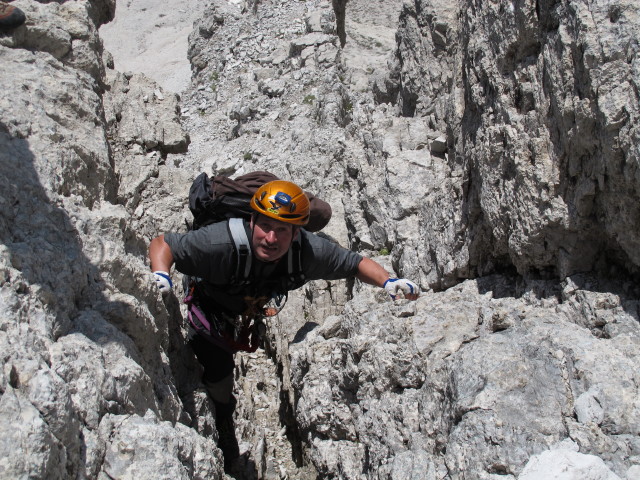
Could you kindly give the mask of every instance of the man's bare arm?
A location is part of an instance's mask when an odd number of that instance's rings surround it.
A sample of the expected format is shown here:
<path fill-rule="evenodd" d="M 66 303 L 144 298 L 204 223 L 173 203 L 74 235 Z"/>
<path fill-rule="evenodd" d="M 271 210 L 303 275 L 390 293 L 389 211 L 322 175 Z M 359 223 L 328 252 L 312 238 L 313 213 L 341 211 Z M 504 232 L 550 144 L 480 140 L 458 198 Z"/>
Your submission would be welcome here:
<path fill-rule="evenodd" d="M 366 257 L 363 258 L 358 267 L 358 272 L 355 277 L 363 282 L 386 289 L 394 300 L 400 290 L 406 299 L 416 300 L 420 293 L 418 286 L 406 279 L 390 279 L 389 273 L 378 263 Z"/>
<path fill-rule="evenodd" d="M 164 240 L 164 235 L 160 235 L 151 241 L 149 249 L 149 258 L 152 271 L 163 271 L 169 273 L 172 266 L 173 266 L 174 260 L 170 247 Z"/>

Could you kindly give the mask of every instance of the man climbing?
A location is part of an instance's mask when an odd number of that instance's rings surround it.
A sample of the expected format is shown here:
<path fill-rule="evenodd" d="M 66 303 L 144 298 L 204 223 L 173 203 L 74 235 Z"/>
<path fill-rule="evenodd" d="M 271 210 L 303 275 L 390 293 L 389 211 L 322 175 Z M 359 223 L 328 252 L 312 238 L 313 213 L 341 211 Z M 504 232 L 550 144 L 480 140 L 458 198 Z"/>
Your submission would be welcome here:
<path fill-rule="evenodd" d="M 267 315 L 268 301 L 280 306 L 287 292 L 316 279 L 334 280 L 354 276 L 366 283 L 385 288 L 394 300 L 399 293 L 414 301 L 419 295 L 419 288 L 407 279 L 393 279 L 381 265 L 302 228 L 310 221 L 310 200 L 296 184 L 276 179 L 261 186 L 249 201 L 252 211 L 250 221 L 232 219 L 215 223 L 183 234 L 169 233 L 157 237 L 150 243 L 149 256 L 156 283 L 163 293 L 171 291 L 172 283 L 169 272 L 172 266 L 187 276 L 190 329 L 197 331 L 189 342 L 203 369 L 203 382 L 216 408 L 216 423 L 219 433 L 219 444 L 224 456 L 226 469 L 240 456 L 233 421 L 235 401 L 232 394 L 234 363 L 233 354 L 239 350 L 252 351 L 257 348 L 256 333 L 260 318 Z M 243 253 L 250 260 L 238 261 Z"/>

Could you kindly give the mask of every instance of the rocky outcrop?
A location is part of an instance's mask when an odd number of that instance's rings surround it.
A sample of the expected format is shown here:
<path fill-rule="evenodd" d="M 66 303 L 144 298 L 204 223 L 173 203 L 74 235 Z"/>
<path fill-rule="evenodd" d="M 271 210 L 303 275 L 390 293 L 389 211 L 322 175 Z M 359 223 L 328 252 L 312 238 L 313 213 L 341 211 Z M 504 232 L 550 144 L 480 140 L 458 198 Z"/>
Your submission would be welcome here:
<path fill-rule="evenodd" d="M 420 283 L 424 293 L 418 302 L 390 301 L 382 291 L 353 281 L 315 282 L 292 294 L 283 313 L 268 320 L 264 350 L 237 358 L 237 421 L 246 478 L 529 479 L 550 477 L 561 470 L 574 478 L 636 479 L 640 469 L 639 325 L 637 191 L 637 6 L 631 1 L 538 3 L 404 1 L 346 3 L 343 38 L 330 2 L 213 1 L 200 16 L 190 37 L 193 85 L 179 98 L 140 74 L 115 71 L 97 29 L 114 15 L 114 2 L 85 1 L 50 3 L 22 0 L 28 24 L 0 37 L 0 239 L 0 433 L 0 478 L 223 478 L 213 410 L 200 383 L 198 365 L 187 347 L 181 312 L 179 275 L 174 275 L 175 294 L 162 299 L 154 287 L 146 261 L 147 242 L 160 232 L 183 230 L 190 180 L 201 171 L 237 175 L 261 168 L 294 180 L 331 203 L 335 215 L 323 233 Z"/>
<path fill-rule="evenodd" d="M 373 311 L 368 300 L 357 295 L 339 317 L 330 317 L 301 342 L 290 345 L 293 385 L 297 392 L 296 416 L 305 440 L 311 445 L 310 456 L 322 475 L 331 478 L 357 478 L 361 475 L 383 478 L 488 478 L 495 474 L 508 478 L 546 478 L 552 465 L 573 472 L 574 478 L 633 478 L 632 458 L 638 450 L 637 398 L 633 369 L 639 360 L 636 354 L 638 306 L 637 292 L 595 293 L 593 280 L 580 277 L 569 278 L 557 292 L 544 282 L 519 292 L 515 279 L 488 277 L 481 280 L 467 281 L 442 293 L 425 294 L 416 304 L 390 304 L 383 299 Z M 591 458 L 600 465 L 586 468 L 580 476 L 576 465 L 589 464 Z M 550 463 L 532 459 L 542 453 L 557 458 Z M 559 459 L 561 451 L 575 455 L 573 461 Z"/>
<path fill-rule="evenodd" d="M 457 232 L 456 236 L 430 239 L 429 252 L 445 277 L 464 277 L 513 266 L 521 274 L 549 274 L 562 277 L 578 272 L 619 268 L 636 273 L 638 232 L 631 225 L 636 224 L 638 186 L 635 173 L 638 166 L 636 117 L 638 76 L 635 70 L 638 8 L 629 2 L 542 4 L 528 1 L 520 5 L 483 4 L 482 8 L 468 8 L 465 2 L 416 1 L 405 4 L 401 15 L 396 66 L 388 82 L 393 83 L 399 107 L 404 116 L 424 118 L 447 134 L 447 164 L 460 178 L 460 193 L 454 202 L 462 214 L 445 222 L 447 227 Z"/>
<path fill-rule="evenodd" d="M 150 180 L 161 156 L 148 149 L 161 150 L 165 138 L 152 137 L 161 131 L 174 133 L 179 127 L 167 112 L 164 128 L 146 129 L 147 142 L 131 137 L 131 148 L 138 148 L 135 167 L 124 164 L 111 135 L 112 118 L 104 113 L 105 92 L 115 87 L 108 86 L 97 27 L 112 16 L 114 5 L 97 2 L 21 3 L 28 18 L 26 25 L 0 38 L 0 57 L 2 61 L 0 110 L 1 254 L 0 403 L 1 457 L 0 478 L 133 478 L 165 466 L 160 478 L 220 478 L 222 472 L 213 437 L 206 438 L 193 428 L 172 371 L 170 357 L 171 334 L 170 316 L 148 280 L 144 258 L 148 239 L 132 217 L 140 184 Z M 163 115 L 155 113 L 154 126 L 164 121 Z M 167 99 L 169 113 L 177 107 Z M 116 122 L 129 119 L 125 111 Z"/>
<path fill-rule="evenodd" d="M 329 318 L 300 344 L 291 344 L 293 390 L 297 391 L 295 414 L 315 465 L 326 477 L 355 478 L 362 474 L 387 478 L 513 478 L 552 474 L 535 457 L 543 450 L 578 478 L 633 478 L 638 468 L 625 460 L 637 452 L 637 428 L 624 419 L 638 408 L 634 400 L 621 406 L 619 400 L 638 397 L 632 379 L 605 370 L 629 371 L 627 341 L 637 342 L 637 292 L 595 281 L 572 275 L 587 271 L 624 278 L 638 270 L 629 246 L 637 241 L 638 231 L 628 224 L 623 236 L 613 224 L 635 214 L 637 153 L 633 152 L 638 79 L 634 71 L 637 9 L 627 4 L 541 6 L 533 3 L 510 7 L 500 4 L 471 8 L 465 3 L 405 2 L 399 19 L 398 46 L 390 73 L 372 85 L 376 100 L 399 116 L 390 118 L 379 111 L 354 129 L 363 141 L 369 166 L 347 170 L 360 186 L 350 209 L 360 247 L 390 250 L 395 268 L 438 290 L 469 277 L 510 270 L 527 278 L 519 289 L 503 282 L 523 282 L 507 277 L 468 282 L 390 312 L 357 307 L 357 295 L 340 316 Z M 531 278 L 567 278 L 565 283 L 531 283 Z M 604 410 L 621 412 L 618 420 L 603 420 Z M 614 459 L 618 440 L 631 449 Z M 357 219 L 356 205 L 366 205 L 366 219 Z M 474 291 L 471 304 L 455 293 Z M 601 318 L 595 310 L 613 308 Z M 613 91 L 628 91 L 620 97 L 611 96 Z"/>

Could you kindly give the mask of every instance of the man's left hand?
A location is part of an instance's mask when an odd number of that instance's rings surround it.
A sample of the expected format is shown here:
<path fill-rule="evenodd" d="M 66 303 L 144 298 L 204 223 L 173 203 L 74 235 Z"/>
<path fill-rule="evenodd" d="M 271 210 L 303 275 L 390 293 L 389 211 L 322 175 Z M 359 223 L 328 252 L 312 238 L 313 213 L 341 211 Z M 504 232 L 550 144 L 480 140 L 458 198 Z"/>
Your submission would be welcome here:
<path fill-rule="evenodd" d="M 414 283 L 409 280 L 405 279 L 389 279 L 384 283 L 384 287 L 394 301 L 396 299 L 399 292 L 402 292 L 404 298 L 411 300 L 416 300 L 420 293 L 419 287 Z"/>

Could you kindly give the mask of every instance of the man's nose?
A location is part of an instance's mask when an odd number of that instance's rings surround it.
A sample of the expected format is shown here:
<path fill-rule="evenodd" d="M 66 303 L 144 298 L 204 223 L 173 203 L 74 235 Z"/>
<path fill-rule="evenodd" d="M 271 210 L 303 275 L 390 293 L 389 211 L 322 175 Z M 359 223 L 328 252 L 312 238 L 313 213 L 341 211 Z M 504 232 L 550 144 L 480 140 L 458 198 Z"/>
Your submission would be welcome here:
<path fill-rule="evenodd" d="M 268 243 L 274 243 L 277 241 L 277 237 L 275 231 L 271 230 L 272 231 L 266 232 L 265 239 Z"/>

